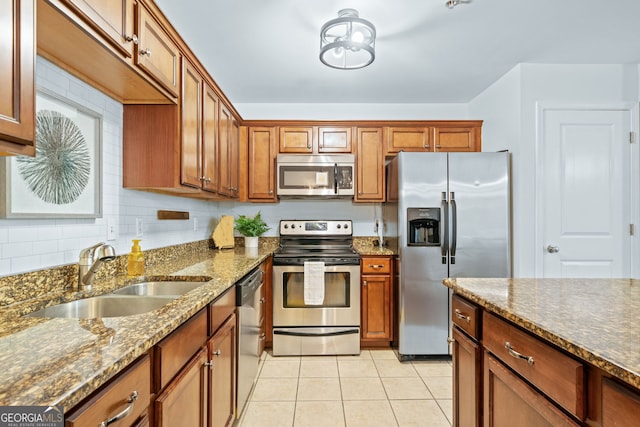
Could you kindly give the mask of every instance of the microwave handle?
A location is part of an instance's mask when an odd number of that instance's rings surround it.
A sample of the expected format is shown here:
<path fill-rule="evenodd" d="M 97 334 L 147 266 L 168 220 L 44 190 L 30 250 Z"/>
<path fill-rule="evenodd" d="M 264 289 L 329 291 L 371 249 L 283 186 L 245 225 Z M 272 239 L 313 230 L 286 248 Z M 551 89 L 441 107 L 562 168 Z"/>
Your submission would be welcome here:
<path fill-rule="evenodd" d="M 336 162 L 334 165 L 334 194 L 338 195 L 338 165 Z"/>

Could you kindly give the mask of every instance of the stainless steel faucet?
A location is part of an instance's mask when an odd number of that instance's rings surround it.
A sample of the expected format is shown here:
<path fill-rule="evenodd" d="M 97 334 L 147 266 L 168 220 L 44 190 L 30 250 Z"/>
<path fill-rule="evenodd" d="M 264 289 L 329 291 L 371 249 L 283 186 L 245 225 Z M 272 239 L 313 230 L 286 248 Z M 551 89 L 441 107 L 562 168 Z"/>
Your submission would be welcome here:
<path fill-rule="evenodd" d="M 114 248 L 110 245 L 100 242 L 93 246 L 81 250 L 79 257 L 79 270 L 77 290 L 86 290 L 91 288 L 95 273 L 101 264 L 106 261 L 110 261 L 114 260 L 116 256 Z"/>

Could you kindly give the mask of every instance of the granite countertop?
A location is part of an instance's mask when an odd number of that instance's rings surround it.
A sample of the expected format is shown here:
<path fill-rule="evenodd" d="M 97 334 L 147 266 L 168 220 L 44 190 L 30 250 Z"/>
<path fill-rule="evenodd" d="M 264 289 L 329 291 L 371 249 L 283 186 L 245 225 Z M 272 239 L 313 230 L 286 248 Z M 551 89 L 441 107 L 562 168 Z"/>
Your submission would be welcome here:
<path fill-rule="evenodd" d="M 147 270 L 145 277 L 140 277 L 135 281 L 181 276 L 185 278 L 194 276 L 206 281 L 204 285 L 184 295 L 161 308 L 148 313 L 126 317 L 93 319 L 43 318 L 24 317 L 20 315 L 41 308 L 42 301 L 32 298 L 28 304 L 11 304 L 0 309 L 0 405 L 62 405 L 66 412 L 200 310 L 222 294 L 247 273 L 256 267 L 274 251 L 278 244 L 274 244 L 261 245 L 256 252 L 246 252 L 244 247 L 222 250 L 205 250 L 163 262 Z M 94 283 L 92 294 L 107 293 L 132 281 L 125 276 L 117 276 Z M 65 301 L 87 296 L 70 292 L 62 297 Z M 49 305 L 57 301 L 43 303 Z"/>
<path fill-rule="evenodd" d="M 488 279 L 444 279 L 444 284 L 454 292 L 478 304 L 488 311 L 498 314 L 540 337 L 629 384 L 640 389 L 640 328 L 638 324 L 640 308 L 640 280 L 624 279 Z"/>
<path fill-rule="evenodd" d="M 368 256 L 390 256 L 395 255 L 394 251 L 384 246 L 382 247 L 378 246 L 378 237 L 359 237 L 353 236 L 353 246 L 356 251 L 361 255 Z"/>

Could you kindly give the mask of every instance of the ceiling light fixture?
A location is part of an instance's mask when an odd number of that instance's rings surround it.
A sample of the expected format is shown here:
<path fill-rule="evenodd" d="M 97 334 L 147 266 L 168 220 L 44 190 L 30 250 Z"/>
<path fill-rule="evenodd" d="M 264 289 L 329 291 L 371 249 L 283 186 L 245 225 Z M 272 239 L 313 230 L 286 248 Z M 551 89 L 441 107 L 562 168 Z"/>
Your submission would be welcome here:
<path fill-rule="evenodd" d="M 358 11 L 354 9 L 343 9 L 338 12 L 338 18 L 333 19 L 324 24 L 321 30 L 320 61 L 330 67 L 338 69 L 357 69 L 365 67 L 372 63 L 375 58 L 375 45 L 376 29 L 372 23 L 359 17 Z"/>

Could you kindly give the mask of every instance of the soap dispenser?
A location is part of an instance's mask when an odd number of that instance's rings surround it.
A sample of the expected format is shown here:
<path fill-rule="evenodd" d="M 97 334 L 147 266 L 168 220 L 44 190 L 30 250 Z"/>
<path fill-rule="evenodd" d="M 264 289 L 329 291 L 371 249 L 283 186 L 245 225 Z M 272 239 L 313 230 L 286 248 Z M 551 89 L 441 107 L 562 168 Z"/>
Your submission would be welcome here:
<path fill-rule="evenodd" d="M 133 276 L 140 276 L 144 274 L 145 265 L 144 260 L 144 255 L 141 249 L 139 244 L 140 240 L 136 239 L 132 239 L 133 245 L 130 253 L 128 256 L 128 275 Z"/>

